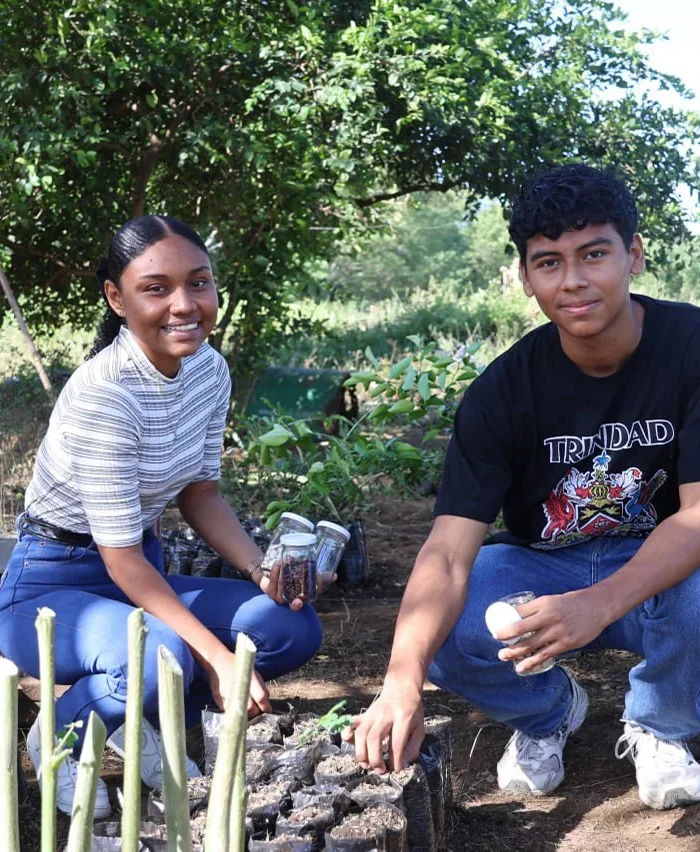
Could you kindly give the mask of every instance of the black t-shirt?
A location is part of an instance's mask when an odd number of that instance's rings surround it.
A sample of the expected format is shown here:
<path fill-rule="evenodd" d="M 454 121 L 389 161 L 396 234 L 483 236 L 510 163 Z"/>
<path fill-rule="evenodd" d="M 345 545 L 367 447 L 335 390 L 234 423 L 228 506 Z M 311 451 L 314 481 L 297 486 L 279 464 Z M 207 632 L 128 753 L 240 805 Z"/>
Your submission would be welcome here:
<path fill-rule="evenodd" d="M 643 536 L 679 508 L 678 485 L 700 481 L 700 309 L 686 304 L 666 302 L 633 295 L 645 308 L 641 343 L 617 373 L 600 379 L 583 374 L 562 350 L 557 328 L 551 323 L 534 330 L 497 359 L 469 387 L 458 409 L 434 514 L 458 515 L 491 524 L 502 507 L 506 527 L 517 537 L 540 549 L 551 549 L 576 544 L 599 535 Z"/>

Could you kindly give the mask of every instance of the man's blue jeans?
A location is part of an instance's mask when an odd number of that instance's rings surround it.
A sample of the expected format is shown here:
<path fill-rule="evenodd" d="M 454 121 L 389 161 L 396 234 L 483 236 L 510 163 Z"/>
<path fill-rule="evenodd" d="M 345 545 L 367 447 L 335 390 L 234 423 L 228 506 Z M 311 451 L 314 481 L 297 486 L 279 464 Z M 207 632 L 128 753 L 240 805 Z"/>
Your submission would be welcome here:
<path fill-rule="evenodd" d="M 19 538 L 2 579 L 0 589 L 0 651 L 26 673 L 39 677 L 38 646 L 34 624 L 39 607 L 49 607 L 56 612 L 55 638 L 56 682 L 72 685 L 56 703 L 56 729 L 76 720 L 86 720 L 93 709 L 105 723 L 109 735 L 124 722 L 125 711 L 127 666 L 127 619 L 134 607 L 109 576 L 95 544 L 87 548 L 69 546 L 19 532 Z M 274 678 L 300 667 L 315 654 L 323 635 L 316 612 L 308 605 L 298 613 L 274 602 L 250 582 L 176 575 L 165 578 L 180 599 L 225 645 L 233 650 L 239 630 L 247 634 L 257 647 L 256 668 L 264 679 Z M 146 613 L 145 620 L 147 626 L 144 686 L 144 715 L 157 726 L 157 648 L 162 644 L 169 648 L 183 669 L 187 724 L 198 722 L 202 708 L 214 703 L 205 674 L 182 639 L 162 621 Z M 149 532 L 144 539 L 144 556 L 163 574 L 163 555 L 159 540 Z M 84 727 L 78 731 L 80 748 Z"/>
<path fill-rule="evenodd" d="M 549 736 L 561 726 L 572 700 L 568 678 L 558 665 L 546 673 L 525 677 L 517 675 L 511 662 L 501 662 L 496 654 L 504 645 L 491 637 L 483 618 L 488 604 L 510 593 L 531 589 L 537 595 L 554 595 L 588 587 L 614 573 L 634 556 L 643 539 L 604 537 L 578 545 L 547 552 L 504 544 L 491 545 L 481 548 L 470 577 L 468 598 L 464 611 L 429 667 L 428 677 L 435 685 L 463 697 L 493 718 L 535 737 Z M 700 733 L 698 697 L 700 686 L 700 571 L 695 571 L 689 578 L 648 600 L 603 631 L 586 649 L 607 648 L 627 650 L 645 658 L 630 670 L 624 717 L 664 739 L 681 740 Z"/>

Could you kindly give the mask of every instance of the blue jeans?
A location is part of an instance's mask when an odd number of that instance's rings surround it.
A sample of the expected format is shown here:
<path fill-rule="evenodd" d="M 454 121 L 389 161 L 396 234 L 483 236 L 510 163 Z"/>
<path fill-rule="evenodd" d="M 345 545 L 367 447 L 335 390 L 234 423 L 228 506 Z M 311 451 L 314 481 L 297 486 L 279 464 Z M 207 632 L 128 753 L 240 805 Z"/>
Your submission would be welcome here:
<path fill-rule="evenodd" d="M 0 582 L 0 651 L 26 673 L 39 677 L 38 646 L 34 624 L 38 607 L 49 607 L 56 612 L 55 637 L 56 683 L 72 685 L 55 704 L 57 729 L 73 721 L 86 720 L 93 709 L 105 724 L 109 735 L 124 722 L 127 679 L 127 619 L 134 607 L 110 577 L 94 543 L 88 548 L 67 546 L 19 531 L 19 538 Z M 315 610 L 307 605 L 298 613 L 274 602 L 251 582 L 175 575 L 165 578 L 185 606 L 228 647 L 233 650 L 239 630 L 247 634 L 257 646 L 256 668 L 264 679 L 275 678 L 301 666 L 317 653 L 323 634 Z M 145 614 L 147 628 L 144 685 L 144 716 L 157 726 L 157 648 L 163 643 L 174 655 L 183 669 L 187 725 L 198 722 L 203 707 L 214 704 L 207 677 L 180 636 L 157 617 Z M 155 536 L 147 532 L 143 544 L 144 555 L 160 573 L 164 573 L 162 547 Z M 80 748 L 84 727 L 78 730 Z"/>
<path fill-rule="evenodd" d="M 539 675 L 524 677 L 517 675 L 511 662 L 501 662 L 496 654 L 504 645 L 491 636 L 484 623 L 484 613 L 489 604 L 507 594 L 530 589 L 537 595 L 554 595 L 588 587 L 614 573 L 632 558 L 642 543 L 642 539 L 606 537 L 550 552 L 503 544 L 484 546 L 477 556 L 469 582 L 469 592 L 464 611 L 429 667 L 428 677 L 435 685 L 464 697 L 491 717 L 532 736 L 543 737 L 554 733 L 563 722 L 572 701 L 568 678 L 559 666 Z M 681 740 L 700 733 L 698 696 L 700 689 L 700 571 L 695 571 L 690 577 L 638 606 L 603 631 L 586 649 L 609 648 L 630 651 L 644 658 L 630 670 L 624 717 L 664 739 Z"/>

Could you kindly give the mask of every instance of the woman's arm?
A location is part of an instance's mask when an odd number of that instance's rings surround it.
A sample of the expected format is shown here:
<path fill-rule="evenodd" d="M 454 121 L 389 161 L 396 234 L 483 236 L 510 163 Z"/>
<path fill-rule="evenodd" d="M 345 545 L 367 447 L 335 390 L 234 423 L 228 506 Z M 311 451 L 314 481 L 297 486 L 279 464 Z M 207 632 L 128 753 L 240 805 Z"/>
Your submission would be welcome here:
<path fill-rule="evenodd" d="M 195 658 L 208 674 L 214 698 L 219 707 L 224 708 L 225 701 L 230 692 L 233 674 L 233 653 L 187 609 L 166 581 L 145 557 L 140 544 L 127 547 L 98 547 L 110 577 L 132 602 L 168 625 L 187 643 Z M 271 711 L 267 690 L 261 678 L 255 672 L 251 686 L 249 712 L 267 712 Z"/>
<path fill-rule="evenodd" d="M 217 481 L 201 481 L 189 485 L 182 490 L 178 496 L 178 507 L 184 519 L 213 549 L 238 569 L 248 574 L 260 587 L 267 594 L 278 603 L 285 603 L 279 588 L 277 573 L 273 572 L 270 577 L 264 576 L 259 566 L 264 555 L 243 529 L 236 515 L 220 494 Z M 290 609 L 299 610 L 303 605 L 304 601 L 297 599 L 290 604 Z"/>

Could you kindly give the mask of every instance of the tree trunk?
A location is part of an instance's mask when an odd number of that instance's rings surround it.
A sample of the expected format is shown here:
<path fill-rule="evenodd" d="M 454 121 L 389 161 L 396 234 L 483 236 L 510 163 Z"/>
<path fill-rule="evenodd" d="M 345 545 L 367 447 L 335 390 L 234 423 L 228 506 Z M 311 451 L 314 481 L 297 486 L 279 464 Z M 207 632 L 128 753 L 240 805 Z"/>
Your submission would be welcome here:
<path fill-rule="evenodd" d="M 22 313 L 3 268 L 0 265 L 0 285 L 4 291 L 17 322 L 29 353 L 30 358 L 36 369 L 44 388 L 52 403 L 55 402 L 55 392 L 49 377 L 44 367 L 38 352 L 24 320 Z"/>

